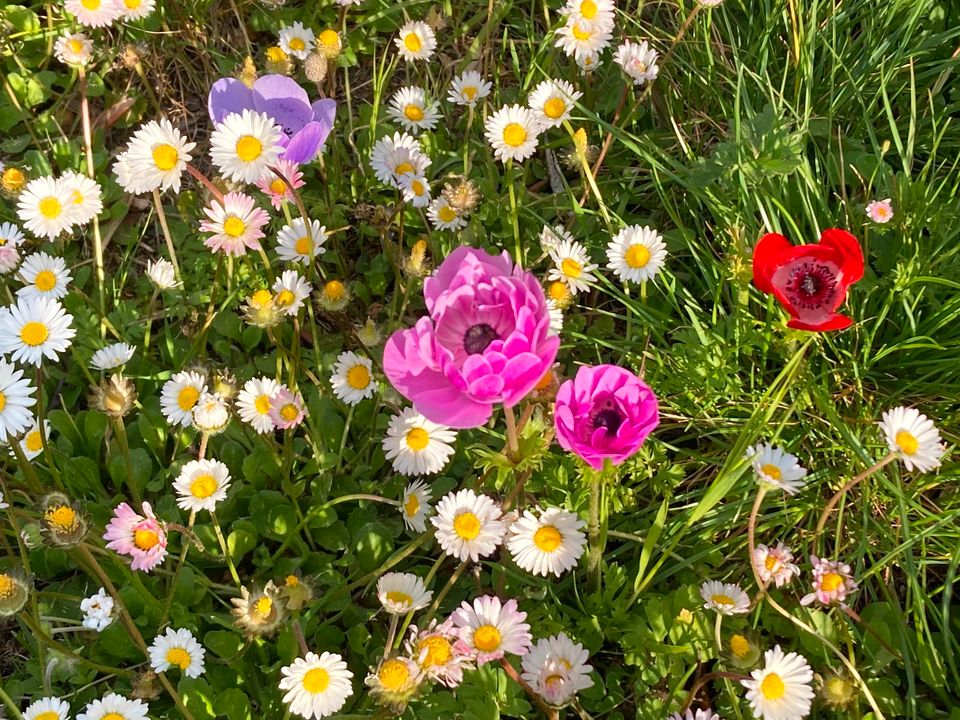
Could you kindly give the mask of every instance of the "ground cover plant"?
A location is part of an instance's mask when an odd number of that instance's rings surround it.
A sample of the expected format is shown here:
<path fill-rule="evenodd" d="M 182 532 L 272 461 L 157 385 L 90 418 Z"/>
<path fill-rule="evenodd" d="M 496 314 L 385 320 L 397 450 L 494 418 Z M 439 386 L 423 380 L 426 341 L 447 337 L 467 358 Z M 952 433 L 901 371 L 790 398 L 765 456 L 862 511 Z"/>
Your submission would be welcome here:
<path fill-rule="evenodd" d="M 145 718 L 641 718 L 645 719 L 960 718 L 959 499 L 953 451 L 960 390 L 960 227 L 957 222 L 960 9 L 949 0 L 499 1 L 70 0 L 0 7 L 0 181 L 0 439 L 0 716 L 28 720 L 141 720 Z"/>

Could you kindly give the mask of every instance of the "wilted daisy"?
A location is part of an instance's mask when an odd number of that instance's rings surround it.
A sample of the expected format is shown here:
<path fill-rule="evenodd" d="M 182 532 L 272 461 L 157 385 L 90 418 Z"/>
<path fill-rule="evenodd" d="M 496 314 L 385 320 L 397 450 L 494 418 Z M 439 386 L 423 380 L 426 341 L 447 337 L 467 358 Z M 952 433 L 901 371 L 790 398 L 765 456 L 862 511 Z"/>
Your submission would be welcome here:
<path fill-rule="evenodd" d="M 370 693 L 396 714 L 400 714 L 417 689 L 422 678 L 422 671 L 417 663 L 409 658 L 399 656 L 384 658 L 377 668 L 366 677 L 364 684 L 370 688 Z"/>
<path fill-rule="evenodd" d="M 541 128 L 536 115 L 530 109 L 517 105 L 503 107 L 488 117 L 485 127 L 485 136 L 493 149 L 495 157 L 502 162 L 510 160 L 522 161 L 534 154 L 538 145 L 538 138 Z"/>
<path fill-rule="evenodd" d="M 178 424 L 185 427 L 191 424 L 193 420 L 193 411 L 199 399 L 207 390 L 207 384 L 204 375 L 198 372 L 190 371 L 181 371 L 173 375 L 162 387 L 160 401 L 162 413 L 170 424 L 174 425 Z"/>
<path fill-rule="evenodd" d="M 322 718 L 336 713 L 352 694 L 351 680 L 353 673 L 348 670 L 346 664 L 338 654 L 325 652 L 318 656 L 315 652 L 308 652 L 305 657 L 295 659 L 292 664 L 281 668 L 280 690 L 286 691 L 283 700 L 291 712 L 304 718 Z"/>
<path fill-rule="evenodd" d="M 524 655 L 521 661 L 522 672 L 521 676 L 550 706 L 559 707 L 571 702 L 577 693 L 593 686 L 593 681 L 588 674 L 594 669 L 588 664 L 589 654 L 580 643 L 572 641 L 564 632 L 559 634 L 538 640 L 528 654 Z"/>
<path fill-rule="evenodd" d="M 342 282 L 336 279 L 325 282 L 317 299 L 319 305 L 325 310 L 329 312 L 338 312 L 342 310 L 349 304 L 351 298 L 351 294 L 347 286 Z"/>
<path fill-rule="evenodd" d="M 380 344 L 383 338 L 382 334 L 376 323 L 372 318 L 368 318 L 363 325 L 359 325 L 354 328 L 356 338 L 367 348 L 373 348 Z"/>
<path fill-rule="evenodd" d="M 222 200 L 213 199 L 211 205 L 202 209 L 208 219 L 200 222 L 200 231 L 213 234 L 204 239 L 204 244 L 213 251 L 220 251 L 230 256 L 242 256 L 249 250 L 257 250 L 261 247 L 259 239 L 265 236 L 262 227 L 269 222 L 269 217 L 265 211 L 256 206 L 254 198 L 240 192 L 232 192 L 225 195 Z"/>
<path fill-rule="evenodd" d="M 350 405 L 355 405 L 364 399 L 371 397 L 377 388 L 372 375 L 372 363 L 370 359 L 362 357 L 350 351 L 345 351 L 338 356 L 330 382 L 335 395 L 341 400 Z"/>
<path fill-rule="evenodd" d="M 425 23 L 421 21 L 408 21 L 400 29 L 394 42 L 401 57 L 407 61 L 426 60 L 432 56 L 437 45 L 434 31 Z"/>
<path fill-rule="evenodd" d="M 72 279 L 71 274 L 62 258 L 49 255 L 43 252 L 36 252 L 24 258 L 17 274 L 26 285 L 17 290 L 18 297 L 30 299 L 43 297 L 58 300 L 64 297 L 69 291 L 69 284 Z"/>
<path fill-rule="evenodd" d="M 192 158 L 191 152 L 197 145 L 187 140 L 166 118 L 159 121 L 149 121 L 135 132 L 114 168 L 121 186 L 128 192 L 138 194 L 158 189 L 164 191 L 172 188 L 175 194 L 180 192 L 182 175 Z"/>
<path fill-rule="evenodd" d="M 614 60 L 632 80 L 635 85 L 641 86 L 654 80 L 659 72 L 657 61 L 659 55 L 657 51 L 649 47 L 646 40 L 636 43 L 626 39 L 617 49 L 614 55 Z"/>
<path fill-rule="evenodd" d="M 17 215 L 27 229 L 38 237 L 43 237 L 52 240 L 73 224 L 75 218 L 72 194 L 70 190 L 62 181 L 51 176 L 44 176 L 30 181 L 17 198 Z"/>
<path fill-rule="evenodd" d="M 880 224 L 888 223 L 894 216 L 891 200 L 892 199 L 888 198 L 883 200 L 875 200 L 869 203 L 866 207 L 866 215 L 874 222 Z"/>
<path fill-rule="evenodd" d="M 155 10 L 156 0 L 120 0 L 123 12 L 123 18 L 129 21 L 141 19 L 149 16 Z"/>
<path fill-rule="evenodd" d="M 80 609 L 83 614 L 82 625 L 89 629 L 101 632 L 113 622 L 114 599 L 101 587 L 97 593 L 81 601 Z"/>
<path fill-rule="evenodd" d="M 240 113 L 231 113 L 225 117 L 221 123 L 217 124 L 210 137 L 210 156 L 214 164 L 225 178 L 238 182 L 252 183 L 269 174 L 269 166 L 275 165 L 283 149 L 279 142 L 283 131 L 267 114 L 245 109 Z"/>
<path fill-rule="evenodd" d="M 540 82 L 528 97 L 528 105 L 535 114 L 543 127 L 559 127 L 565 120 L 569 119 L 574 104 L 582 95 L 568 81 L 549 79 Z"/>
<path fill-rule="evenodd" d="M 622 229 L 613 237 L 607 248 L 608 269 L 612 270 L 622 282 L 640 283 L 653 279 L 661 270 L 667 255 L 666 246 L 658 232 L 648 226 L 631 225 Z"/>
<path fill-rule="evenodd" d="M 306 27 L 300 22 L 295 22 L 290 26 L 284 26 L 279 33 L 279 47 L 285 52 L 299 59 L 303 60 L 307 58 L 314 48 L 315 44 L 315 35 L 312 29 Z"/>
<path fill-rule="evenodd" d="M 133 700 L 125 698 L 115 693 L 108 693 L 100 699 L 94 700 L 87 705 L 82 713 L 77 715 L 76 720 L 149 720 L 148 716 L 149 706 L 145 703 L 138 699 Z"/>
<path fill-rule="evenodd" d="M 436 515 L 430 519 L 436 530 L 436 538 L 446 553 L 463 561 L 470 560 L 474 562 L 493 553 L 502 542 L 505 529 L 501 518 L 502 512 L 499 506 L 487 495 L 477 495 L 473 490 L 463 489 L 458 492 L 448 494 L 439 501 L 436 508 Z"/>
<path fill-rule="evenodd" d="M 708 708 L 693 710 L 689 708 L 683 713 L 685 714 L 675 713 L 669 716 L 667 720 L 721 720 L 719 715 Z"/>
<path fill-rule="evenodd" d="M 706 581 L 701 585 L 700 593 L 704 601 L 704 609 L 713 610 L 724 615 L 731 615 L 744 614 L 750 610 L 750 597 L 735 583 L 722 583 L 718 581 Z"/>
<path fill-rule="evenodd" d="M 928 472 L 939 467 L 945 450 L 939 431 L 931 420 L 916 409 L 900 406 L 883 413 L 880 427 L 887 441 L 890 452 L 895 453 L 903 462 L 907 470 L 917 470 L 921 472 Z"/>
<path fill-rule="evenodd" d="M 405 526 L 410 530 L 422 533 L 426 531 L 426 518 L 433 513 L 433 509 L 430 503 L 432 495 L 429 489 L 423 481 L 418 480 L 406 486 L 401 501 L 401 510 Z"/>
<path fill-rule="evenodd" d="M 44 451 L 44 438 L 49 436 L 49 421 L 44 419 L 44 430 L 42 434 L 39 425 L 35 418 L 33 423 L 19 440 L 21 450 L 27 459 L 31 460 L 39 456 Z M 11 455 L 15 455 L 14 454 L 11 448 Z"/>
<path fill-rule="evenodd" d="M 458 230 L 467 225 L 466 219 L 462 216 L 460 212 L 453 207 L 444 195 L 441 195 L 431 200 L 427 210 L 427 216 L 434 227 L 440 230 Z"/>
<path fill-rule="evenodd" d="M 819 688 L 819 696 L 824 703 L 835 710 L 842 709 L 849 705 L 852 705 L 859 695 L 859 688 L 847 675 L 830 672 L 820 679 Z"/>
<path fill-rule="evenodd" d="M 210 434 L 216 434 L 223 431 L 229 423 L 230 417 L 229 409 L 226 400 L 218 393 L 205 392 L 201 394 L 193 410 L 192 422 L 195 428 L 202 432 Z"/>
<path fill-rule="evenodd" d="M 423 580 L 419 577 L 411 573 L 401 573 L 391 572 L 381 576 L 377 583 L 377 596 L 382 605 L 387 612 L 393 614 L 403 614 L 426 607 L 432 599 L 432 592 L 427 590 Z"/>
<path fill-rule="evenodd" d="M 492 88 L 491 83 L 484 80 L 478 71 L 469 70 L 454 78 L 448 93 L 448 100 L 453 103 L 466 106 L 475 106 L 478 101 L 488 96 Z"/>
<path fill-rule="evenodd" d="M 0 442 L 7 441 L 21 433 L 30 426 L 33 421 L 32 412 L 28 409 L 35 405 L 34 388 L 30 380 L 24 377 L 24 371 L 9 363 L 4 359 L 0 358 Z"/>
<path fill-rule="evenodd" d="M 120 17 L 123 11 L 123 0 L 65 0 L 64 5 L 65 10 L 76 18 L 80 24 L 89 27 L 107 27 Z"/>
<path fill-rule="evenodd" d="M 82 67 L 88 63 L 91 57 L 93 49 L 93 43 L 84 33 L 66 33 L 57 39 L 54 45 L 54 54 L 58 61 L 67 65 Z"/>
<path fill-rule="evenodd" d="M 298 164 L 281 157 L 273 167 L 280 172 L 281 177 L 272 172 L 261 177 L 256 183 L 257 188 L 267 195 L 275 209 L 280 209 L 284 202 L 294 202 L 293 190 L 297 190 L 305 185 L 303 174 L 300 170 Z"/>
<path fill-rule="evenodd" d="M 289 316 L 296 316 L 304 305 L 304 301 L 308 298 L 312 290 L 312 285 L 302 276 L 294 270 L 286 270 L 274 282 L 272 289 L 274 293 L 273 301 L 277 308 Z"/>
<path fill-rule="evenodd" d="M 404 475 L 426 475 L 438 473 L 447 463 L 454 450 L 451 444 L 456 440 L 456 432 L 447 426 L 431 422 L 412 408 L 407 408 L 390 419 L 385 437 L 382 442 L 386 458 L 392 461 L 394 470 Z"/>
<path fill-rule="evenodd" d="M 243 305 L 244 318 L 247 323 L 262 328 L 269 328 L 278 324 L 284 317 L 282 310 L 275 304 L 273 294 L 267 289 L 261 288 L 248 297 Z"/>
<path fill-rule="evenodd" d="M 62 493 L 51 493 L 43 499 L 40 509 L 40 528 L 45 537 L 54 545 L 62 547 L 73 547 L 80 543 L 86 535 L 88 530 L 88 523 L 79 506 Z"/>
<path fill-rule="evenodd" d="M 160 291 L 166 290 L 174 287 L 178 284 L 176 280 L 175 269 L 172 263 L 164 259 L 159 259 L 154 261 L 148 261 L 146 272 L 147 276 L 153 285 Z"/>
<path fill-rule="evenodd" d="M 103 208 L 102 197 L 102 190 L 99 183 L 85 175 L 71 171 L 66 171 L 59 180 L 70 193 L 71 201 L 72 222 L 76 225 L 84 225 L 101 213 Z"/>
<path fill-rule="evenodd" d="M 762 720 L 800 720 L 809 714 L 814 693 L 812 688 L 813 674 L 809 665 L 804 657 L 794 652 L 784 654 L 779 645 L 764 653 L 764 667 L 751 672 L 751 678 L 739 681 L 747 690 L 746 696 L 754 716 Z"/>
<path fill-rule="evenodd" d="M 163 562 L 167 552 L 167 535 L 164 526 L 156 517 L 149 502 L 142 502 L 143 516 L 139 515 L 126 503 L 122 503 L 114 509 L 112 518 L 107 526 L 103 539 L 107 541 L 106 547 L 118 553 L 132 557 L 131 569 L 148 572 Z"/>
<path fill-rule="evenodd" d="M 70 716 L 70 707 L 68 703 L 61 699 L 54 697 L 45 697 L 32 703 L 23 711 L 22 716 L 23 720 L 69 720 Z"/>
<path fill-rule="evenodd" d="M 567 284 L 572 294 L 575 295 L 579 292 L 588 290 L 591 282 L 596 281 L 593 272 L 599 266 L 591 262 L 588 253 L 582 244 L 565 238 L 559 245 L 550 249 L 549 254 L 554 264 L 548 274 L 548 279 L 562 281 Z"/>
<path fill-rule="evenodd" d="M 175 630 L 168 627 L 163 635 L 156 636 L 148 649 L 152 669 L 156 672 L 163 672 L 177 666 L 185 676 L 193 678 L 199 677 L 204 671 L 204 659 L 205 651 L 190 631 L 182 628 Z"/>
<path fill-rule="evenodd" d="M 783 490 L 787 494 L 794 495 L 805 486 L 803 479 L 808 472 L 800 465 L 797 457 L 786 452 L 782 449 L 768 444 L 762 444 L 755 447 L 748 447 L 745 457 L 752 458 L 752 466 L 756 474 L 758 481 Z"/>
<path fill-rule="evenodd" d="M 231 602 L 234 606 L 231 613 L 236 623 L 244 632 L 247 637 L 265 636 L 270 637 L 275 631 L 283 618 L 286 601 L 283 597 L 280 589 L 270 580 L 262 590 L 255 587 L 251 591 L 244 587 L 240 588 L 241 598 L 231 598 Z"/>
<path fill-rule="evenodd" d="M 291 224 L 284 226 L 278 234 L 276 252 L 281 259 L 288 262 L 299 262 L 308 263 L 325 253 L 326 229 L 316 219 L 310 222 L 309 228 L 300 216 L 292 220 Z"/>
<path fill-rule="evenodd" d="M 39 366 L 44 357 L 55 362 L 59 360 L 59 353 L 65 352 L 69 348 L 76 333 L 71 324 L 74 316 L 66 313 L 59 301 L 43 297 L 37 298 L 21 298 L 0 315 L 0 352 L 5 354 L 9 353 L 14 361 Z"/>
<path fill-rule="evenodd" d="M 231 481 L 229 470 L 224 463 L 211 459 L 188 461 L 183 467 L 173 486 L 178 495 L 177 503 L 178 507 L 195 512 L 203 510 L 214 511 L 218 502 L 224 500 Z"/>
<path fill-rule="evenodd" d="M 281 390 L 281 384 L 271 378 L 261 377 L 247 381 L 238 395 L 236 403 L 236 408 L 241 420 L 251 425 L 259 435 L 274 431 L 274 423 L 270 416 L 271 401 Z"/>
<path fill-rule="evenodd" d="M 422 151 L 420 145 L 416 138 L 406 133 L 397 132 L 392 136 L 384 137 L 377 141 L 371 151 L 370 158 L 370 164 L 378 180 L 384 183 L 396 186 L 400 177 L 407 174 L 422 175 L 427 167 L 431 164 L 431 160 Z"/>
<path fill-rule="evenodd" d="M 844 608 L 847 595 L 857 590 L 858 586 L 851 574 L 851 569 L 849 565 L 835 561 L 821 559 L 814 555 L 810 555 L 813 568 L 813 592 L 803 597 L 800 601 L 802 605 L 808 605 L 816 601 L 826 606 L 837 605 Z"/>
<path fill-rule="evenodd" d="M 521 568 L 535 575 L 553 574 L 558 576 L 575 567 L 584 550 L 586 537 L 581 530 L 585 523 L 575 514 L 559 508 L 548 508 L 540 513 L 539 517 L 527 509 L 509 528 L 506 543 L 516 564 Z"/>
<path fill-rule="evenodd" d="M 131 409 L 137 398 L 136 386 L 127 378 L 123 377 L 120 373 L 113 373 L 109 379 L 102 379 L 98 385 L 93 386 L 87 400 L 90 408 L 98 410 L 115 420 L 124 417 Z"/>
<path fill-rule="evenodd" d="M 410 203 L 414 208 L 422 208 L 429 205 L 431 198 L 431 191 L 430 186 L 425 177 L 412 174 L 406 174 L 399 178 L 398 184 L 405 201 Z"/>
<path fill-rule="evenodd" d="M 125 365 L 133 356 L 137 347 L 121 342 L 112 344 L 95 352 L 91 358 L 90 367 L 95 370 L 105 371 Z"/>
<path fill-rule="evenodd" d="M 460 644 L 463 651 L 473 654 L 478 665 L 502 658 L 506 653 L 524 655 L 529 651 L 531 644 L 530 626 L 525 622 L 527 614 L 518 610 L 516 599 L 509 599 L 503 604 L 497 596 L 485 596 L 474 599 L 473 603 L 463 602 L 459 608 L 452 613 L 451 617 L 458 632 Z"/>
<path fill-rule="evenodd" d="M 793 554 L 790 548 L 782 543 L 778 543 L 775 547 L 770 548 L 762 544 L 756 546 L 753 557 L 754 565 L 762 582 L 766 584 L 773 581 L 778 588 L 790 582 L 794 575 L 799 575 L 800 571 L 797 565 L 793 564 Z"/>
<path fill-rule="evenodd" d="M 281 386 L 275 395 L 271 397 L 269 415 L 276 429 L 283 430 L 299 426 L 306 414 L 306 409 L 301 395 L 290 390 L 285 386 Z"/>
<path fill-rule="evenodd" d="M 427 677 L 448 687 L 455 687 L 462 682 L 463 669 L 473 667 L 473 658 L 470 654 L 459 649 L 458 629 L 454 627 L 452 617 L 440 622 L 432 619 L 426 629 L 420 630 L 414 625 L 410 625 L 410 635 L 405 644 L 405 651 L 418 665 Z"/>
<path fill-rule="evenodd" d="M 571 17 L 557 32 L 556 47 L 560 48 L 568 57 L 572 57 L 579 61 L 586 58 L 594 58 L 609 45 L 612 37 L 612 28 L 601 25 L 582 19 L 577 20 Z"/>
<path fill-rule="evenodd" d="M 22 610 L 29 598 L 31 584 L 25 576 L 18 570 L 0 571 L 0 618 L 6 618 L 16 614 Z"/>

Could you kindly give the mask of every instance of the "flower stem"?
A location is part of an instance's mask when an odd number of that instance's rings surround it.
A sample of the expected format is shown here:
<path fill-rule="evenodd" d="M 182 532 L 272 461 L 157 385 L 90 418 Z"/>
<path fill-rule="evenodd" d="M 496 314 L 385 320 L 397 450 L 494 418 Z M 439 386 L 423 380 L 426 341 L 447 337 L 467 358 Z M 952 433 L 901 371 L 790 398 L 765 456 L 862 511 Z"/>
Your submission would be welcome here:
<path fill-rule="evenodd" d="M 507 675 L 522 688 L 540 708 L 549 720 L 559 720 L 559 711 L 549 706 L 517 672 L 514 668 L 505 657 L 500 659 L 500 663 Z"/>
<path fill-rule="evenodd" d="M 511 219 L 515 243 L 515 260 L 517 264 L 522 266 L 523 261 L 518 219 L 518 209 L 515 189 L 514 184 L 515 174 L 512 159 L 508 159 L 506 167 L 507 181 L 511 212 Z"/>
<path fill-rule="evenodd" d="M 463 561 L 451 575 L 443 587 L 434 599 L 423 622 L 423 626 L 426 627 L 435 614 L 444 598 L 456 583 L 459 578 L 467 567 L 468 563 Z"/>
<path fill-rule="evenodd" d="M 721 630 L 723 617 L 723 613 L 717 611 L 716 616 L 714 632 L 715 636 L 715 641 L 718 653 L 722 653 L 723 649 Z"/>
<path fill-rule="evenodd" d="M 19 711 L 18 707 L 4 690 L 2 683 L 0 683 L 0 699 L 10 712 L 14 720 L 23 720 L 23 716 Z"/>
<path fill-rule="evenodd" d="M 137 505 L 139 506 L 142 502 L 139 490 L 136 486 L 133 480 L 133 469 L 129 446 L 123 418 L 121 417 L 115 419 L 114 425 L 117 438 L 119 444 L 124 458 L 126 477 L 125 484 Z"/>
<path fill-rule="evenodd" d="M 106 337 L 106 325 L 105 288 L 105 275 L 103 257 L 103 247 L 98 218 L 94 216 L 92 221 L 93 235 L 95 272 L 97 283 L 101 337 Z M 81 99 L 81 114 L 82 128 L 87 174 L 91 179 L 96 179 L 92 142 L 92 135 L 87 88 L 87 81 L 85 69 L 81 67 L 78 71 L 79 75 L 79 87 Z"/>
<path fill-rule="evenodd" d="M 391 651 L 396 634 L 398 625 L 399 615 L 396 613 L 391 613 L 391 616 L 389 628 L 383 653 L 383 660 L 387 659 Z"/>
<path fill-rule="evenodd" d="M 161 196 L 158 189 L 154 189 L 152 194 L 154 203 L 158 218 L 172 264 L 174 268 L 175 276 L 178 283 L 182 283 L 182 279 L 176 253 L 167 222 L 166 216 L 162 206 Z"/>
<path fill-rule="evenodd" d="M 814 535 L 815 540 L 823 530 L 829 516 L 833 509 L 844 495 L 863 480 L 896 459 L 896 453 L 890 452 L 878 462 L 860 473 L 853 478 L 837 491 L 830 499 L 824 508 L 818 521 Z"/>
<path fill-rule="evenodd" d="M 182 547 L 177 566 L 176 566 L 159 625 L 161 628 L 165 625 L 168 619 L 177 585 L 191 542 L 188 536 L 182 539 Z M 195 521 L 196 511 L 192 510 L 189 517 L 187 528 L 188 534 L 192 529 Z"/>
<path fill-rule="evenodd" d="M 238 587 L 242 586 L 240 579 L 232 558 L 230 554 L 217 517 L 215 512 L 211 511 L 210 513 L 215 533 L 229 568 L 232 578 Z"/>
<path fill-rule="evenodd" d="M 601 534 L 600 510 L 602 486 L 602 474 L 598 471 L 590 470 L 588 533 L 588 553 L 587 574 L 592 580 L 593 589 L 599 592 L 601 581 L 601 570 L 603 550 L 603 544 Z"/>
<path fill-rule="evenodd" d="M 516 421 L 513 408 L 504 406 L 504 413 L 507 432 L 508 450 L 508 454 L 511 460 L 515 462 L 519 460 L 519 442 Z"/>

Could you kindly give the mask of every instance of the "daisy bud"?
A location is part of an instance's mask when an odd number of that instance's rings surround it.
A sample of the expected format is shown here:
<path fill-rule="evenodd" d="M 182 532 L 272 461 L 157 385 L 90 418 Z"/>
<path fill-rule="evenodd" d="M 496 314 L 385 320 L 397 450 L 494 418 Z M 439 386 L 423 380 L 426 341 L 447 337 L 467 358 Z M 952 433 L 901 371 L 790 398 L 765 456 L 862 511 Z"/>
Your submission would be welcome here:
<path fill-rule="evenodd" d="M 260 636 L 271 637 L 283 619 L 286 605 L 286 601 L 282 594 L 282 590 L 270 580 L 262 590 L 256 587 L 249 589 L 245 587 L 241 587 L 241 598 L 231 598 L 232 603 L 235 607 L 230 611 L 235 619 L 235 623 L 245 634 L 249 638 Z"/>
<path fill-rule="evenodd" d="M 53 493 L 44 498 L 41 507 L 41 517 L 40 524 L 42 533 L 55 545 L 63 547 L 71 547 L 80 543 L 88 531 L 88 524 L 77 504 L 71 502 L 68 497 L 60 493 Z"/>
<path fill-rule="evenodd" d="M 369 348 L 377 346 L 382 341 L 382 336 L 373 319 L 369 318 L 363 326 L 359 326 L 355 328 L 355 333 L 357 338 L 364 346 Z"/>
<path fill-rule="evenodd" d="M 30 583 L 20 571 L 5 571 L 0 574 L 0 617 L 9 617 L 19 612 L 25 605 L 29 595 Z"/>
<path fill-rule="evenodd" d="M 847 676 L 829 672 L 821 681 L 819 692 L 821 699 L 832 708 L 839 709 L 854 703 L 859 694 L 857 687 Z"/>
<path fill-rule="evenodd" d="M 163 691 L 159 684 L 157 673 L 151 669 L 147 669 L 134 678 L 130 695 L 135 700 L 143 700 L 148 701 L 157 699 Z"/>
<path fill-rule="evenodd" d="M 0 176 L 0 185 L 5 193 L 12 195 L 16 195 L 23 189 L 27 182 L 27 178 L 24 172 L 19 168 L 14 166 L 10 166 L 5 168 Z"/>
<path fill-rule="evenodd" d="M 228 400 L 233 398 L 237 394 L 238 388 L 238 382 L 234 373 L 228 369 L 223 369 L 217 371 L 212 374 L 212 390 L 223 398 Z"/>
<path fill-rule="evenodd" d="M 732 634 L 726 642 L 723 653 L 725 661 L 734 667 L 743 669 L 755 666 L 760 658 L 762 651 L 754 632 L 750 630 L 742 630 Z"/>
<path fill-rule="evenodd" d="M 342 48 L 342 43 L 339 34 L 331 28 L 327 28 L 321 32 L 317 38 L 317 46 L 316 50 L 326 59 L 334 59 L 340 55 Z"/>
<path fill-rule="evenodd" d="M 310 601 L 311 601 L 314 595 L 312 585 L 301 577 L 294 574 L 290 574 L 285 579 L 282 594 L 286 601 L 286 605 L 292 610 L 299 610 Z"/>
<path fill-rule="evenodd" d="M 289 75 L 292 70 L 292 63 L 289 56 L 283 49 L 278 46 L 274 46 L 267 49 L 265 56 L 265 66 L 268 73 L 275 74 Z"/>
<path fill-rule="evenodd" d="M 134 384 L 126 378 L 118 374 L 114 374 L 108 380 L 104 380 L 97 386 L 92 387 L 88 400 L 90 406 L 104 413 L 112 419 L 117 420 L 125 416 L 131 409 L 137 398 L 137 392 Z"/>
<path fill-rule="evenodd" d="M 199 399 L 193 411 L 193 425 L 202 432 L 210 434 L 216 434 L 222 432 L 229 423 L 230 413 L 225 399 L 217 393 L 205 392 Z"/>
<path fill-rule="evenodd" d="M 318 298 L 319 305 L 325 310 L 329 312 L 338 312 L 344 309 L 350 301 L 351 295 L 349 290 L 340 280 L 330 280 L 323 285 Z"/>

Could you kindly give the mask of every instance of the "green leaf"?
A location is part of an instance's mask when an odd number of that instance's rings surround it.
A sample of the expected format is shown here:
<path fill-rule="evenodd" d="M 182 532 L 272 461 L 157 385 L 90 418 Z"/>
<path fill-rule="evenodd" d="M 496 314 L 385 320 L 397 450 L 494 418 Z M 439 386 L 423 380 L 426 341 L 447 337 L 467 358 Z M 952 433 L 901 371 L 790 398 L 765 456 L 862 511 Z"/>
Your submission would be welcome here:
<path fill-rule="evenodd" d="M 231 720 L 252 720 L 252 712 L 250 702 L 245 693 L 239 689 L 231 688 L 224 691 L 217 696 L 214 702 L 214 709 L 217 715 L 225 717 Z"/>

